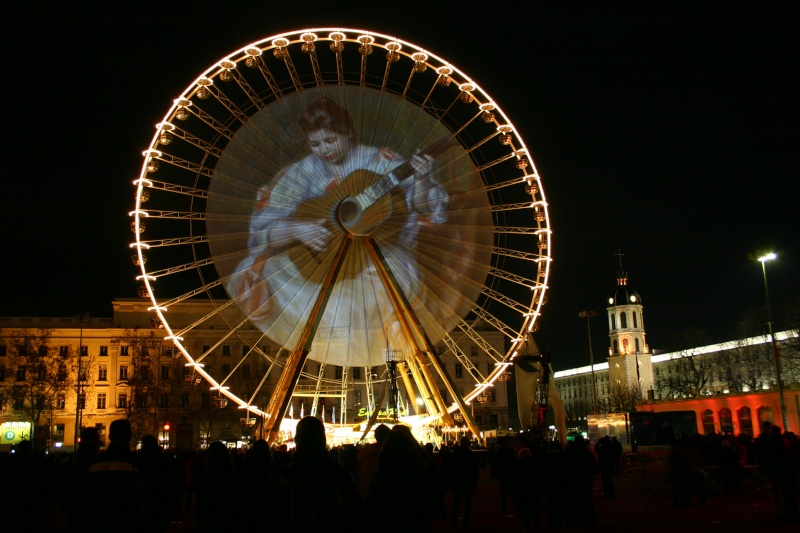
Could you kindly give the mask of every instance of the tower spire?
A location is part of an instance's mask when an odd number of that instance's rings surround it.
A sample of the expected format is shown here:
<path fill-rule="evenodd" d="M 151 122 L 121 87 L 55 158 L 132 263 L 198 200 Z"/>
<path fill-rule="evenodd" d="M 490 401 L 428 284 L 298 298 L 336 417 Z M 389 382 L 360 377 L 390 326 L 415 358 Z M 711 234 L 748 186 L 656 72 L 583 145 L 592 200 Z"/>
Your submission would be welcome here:
<path fill-rule="evenodd" d="M 617 278 L 617 286 L 623 286 L 627 285 L 628 279 L 628 272 L 624 269 L 622 261 L 623 254 L 619 248 L 618 251 L 615 255 L 617 255 L 619 260 L 619 266 Z"/>

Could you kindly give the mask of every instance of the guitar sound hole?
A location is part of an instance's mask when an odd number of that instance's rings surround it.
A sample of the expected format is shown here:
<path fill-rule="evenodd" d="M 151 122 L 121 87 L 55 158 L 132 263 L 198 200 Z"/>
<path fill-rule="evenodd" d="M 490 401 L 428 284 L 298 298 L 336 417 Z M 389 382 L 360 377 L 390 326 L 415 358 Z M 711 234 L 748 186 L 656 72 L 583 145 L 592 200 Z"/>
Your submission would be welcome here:
<path fill-rule="evenodd" d="M 341 225 L 347 230 L 352 229 L 360 220 L 362 212 L 358 204 L 355 199 L 348 197 L 341 202 L 338 209 L 338 218 Z"/>

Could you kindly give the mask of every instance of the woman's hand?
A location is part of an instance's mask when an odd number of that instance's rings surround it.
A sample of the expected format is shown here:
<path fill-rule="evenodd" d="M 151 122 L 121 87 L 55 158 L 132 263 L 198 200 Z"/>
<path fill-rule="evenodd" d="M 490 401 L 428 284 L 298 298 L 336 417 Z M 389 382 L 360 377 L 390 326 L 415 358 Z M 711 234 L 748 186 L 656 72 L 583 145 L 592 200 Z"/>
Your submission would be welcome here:
<path fill-rule="evenodd" d="M 269 228 L 269 247 L 273 249 L 285 248 L 296 243 L 302 244 L 315 254 L 325 251 L 330 246 L 334 234 L 327 228 L 325 219 L 307 220 L 301 220 L 285 219 L 281 221 L 277 221 Z"/>

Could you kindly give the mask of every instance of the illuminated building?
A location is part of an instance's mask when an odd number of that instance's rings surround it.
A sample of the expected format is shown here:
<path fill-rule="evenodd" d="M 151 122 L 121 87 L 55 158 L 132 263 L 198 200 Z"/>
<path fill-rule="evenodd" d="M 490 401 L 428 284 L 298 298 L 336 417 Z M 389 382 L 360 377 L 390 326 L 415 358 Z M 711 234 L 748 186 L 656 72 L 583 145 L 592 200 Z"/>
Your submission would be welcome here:
<path fill-rule="evenodd" d="M 0 424 L 15 436 L 0 443 L 1 450 L 22 438 L 30 438 L 30 415 L 20 402 L 13 399 L 10 391 L 24 379 L 32 378 L 29 359 L 18 354 L 17 340 L 22 335 L 44 340 L 54 360 L 67 362 L 68 374 L 57 375 L 55 382 L 63 377 L 64 389 L 53 397 L 52 407 L 42 411 L 35 438 L 37 445 L 71 449 L 75 441 L 75 427 L 97 426 L 104 441 L 112 420 L 130 417 L 138 438 L 153 433 L 165 447 L 188 449 L 202 447 L 214 440 L 224 440 L 233 448 L 260 436 L 260 419 L 243 411 L 213 390 L 178 354 L 148 310 L 149 302 L 143 299 L 115 299 L 113 318 L 47 317 L 0 317 Z M 290 406 L 289 424 L 303 414 L 323 417 L 332 433 L 339 427 L 330 443 L 356 441 L 362 436 L 361 427 L 370 414 L 367 383 L 373 382 L 375 397 L 379 396 L 376 385 L 385 381 L 384 369 L 350 367 L 345 377 L 343 368 L 332 365 L 320 369 L 320 363 L 308 359 L 308 372 L 299 382 Z M 260 331 L 252 327 L 241 328 L 237 336 L 221 340 L 218 331 L 225 317 L 219 316 L 188 334 L 183 343 L 196 353 L 211 352 L 204 364 L 217 366 L 220 371 L 240 365 L 234 379 L 224 383 L 239 395 L 253 399 L 253 404 L 264 405 L 276 384 L 278 372 L 269 372 L 268 360 L 245 360 L 243 355 L 255 347 L 263 354 L 279 357 L 281 348 L 264 339 Z M 471 365 L 465 365 L 443 344 L 436 347 L 458 390 L 464 395 L 475 386 L 474 369 L 485 375 L 495 370 L 495 362 L 465 336 L 458 344 Z M 507 381 L 499 380 L 469 405 L 481 429 L 509 428 Z M 170 308 L 173 323 L 191 324 L 208 312 L 209 302 L 188 300 Z M 417 398 L 409 398 L 403 388 L 399 395 L 399 415 L 414 414 Z M 81 390 L 82 408 L 77 414 L 76 354 L 80 351 L 83 377 Z M 483 337 L 501 352 L 504 338 L 498 331 L 485 331 Z M 385 398 L 379 407 L 378 422 L 395 422 Z M 319 384 L 319 379 L 346 381 L 344 385 L 328 392 Z M 443 383 L 440 392 L 447 396 Z"/>
<path fill-rule="evenodd" d="M 587 366 L 556 372 L 553 379 L 573 419 L 581 419 L 591 413 L 592 397 L 592 375 L 596 381 L 596 389 L 601 412 L 626 411 L 618 406 L 624 402 L 639 411 L 668 411 L 691 410 L 697 413 L 698 433 L 746 433 L 758 435 L 760 422 L 768 421 L 782 426 L 780 400 L 771 366 L 769 334 L 654 355 L 645 340 L 642 298 L 628 283 L 628 275 L 620 266 L 617 285 L 608 300 L 609 355 L 605 363 Z M 800 376 L 790 368 L 784 368 L 783 381 L 790 431 L 800 434 Z M 775 339 L 780 346 L 785 360 L 797 360 L 797 342 L 787 342 L 798 338 L 798 330 L 776 332 Z M 737 372 L 737 366 L 750 368 L 749 372 Z"/>

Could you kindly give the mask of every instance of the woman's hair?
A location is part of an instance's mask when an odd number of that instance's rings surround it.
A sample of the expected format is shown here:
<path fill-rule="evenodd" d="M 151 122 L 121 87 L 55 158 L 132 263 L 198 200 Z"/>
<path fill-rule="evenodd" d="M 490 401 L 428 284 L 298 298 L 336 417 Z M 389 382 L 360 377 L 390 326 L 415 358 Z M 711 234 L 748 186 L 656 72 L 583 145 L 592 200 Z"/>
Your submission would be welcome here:
<path fill-rule="evenodd" d="M 312 102 L 302 113 L 299 118 L 299 124 L 304 132 L 308 133 L 322 129 L 328 129 L 338 134 L 346 136 L 350 138 L 354 138 L 355 132 L 352 119 L 345 109 L 332 100 L 326 97 L 320 97 Z"/>

